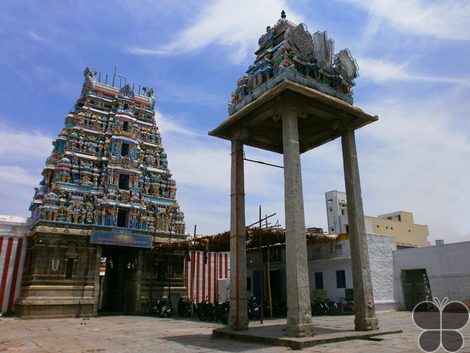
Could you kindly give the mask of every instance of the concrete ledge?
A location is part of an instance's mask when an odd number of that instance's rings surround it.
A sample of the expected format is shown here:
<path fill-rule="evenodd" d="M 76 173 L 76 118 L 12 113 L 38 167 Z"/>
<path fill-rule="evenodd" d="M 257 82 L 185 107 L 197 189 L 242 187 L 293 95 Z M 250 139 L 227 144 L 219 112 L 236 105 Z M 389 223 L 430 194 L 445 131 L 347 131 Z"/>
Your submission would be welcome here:
<path fill-rule="evenodd" d="M 349 340 L 364 339 L 368 339 L 372 337 L 393 334 L 402 333 L 402 330 L 391 330 L 359 331 L 328 328 L 315 325 L 314 331 L 315 335 L 311 337 L 302 337 L 298 338 L 285 336 L 284 333 L 285 324 L 279 324 L 269 325 L 270 324 L 251 327 L 247 330 L 241 331 L 231 330 L 226 327 L 213 330 L 213 338 L 221 338 L 230 339 L 247 342 L 263 344 L 273 346 L 282 346 L 289 347 L 294 350 L 298 350 L 322 344 Z"/>

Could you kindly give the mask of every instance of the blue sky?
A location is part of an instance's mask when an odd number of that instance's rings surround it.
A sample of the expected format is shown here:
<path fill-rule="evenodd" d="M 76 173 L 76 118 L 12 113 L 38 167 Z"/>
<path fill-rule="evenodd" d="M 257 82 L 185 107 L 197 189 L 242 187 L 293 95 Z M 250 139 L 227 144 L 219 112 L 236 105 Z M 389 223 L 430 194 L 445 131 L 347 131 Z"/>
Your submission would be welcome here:
<path fill-rule="evenodd" d="M 431 238 L 452 241 L 470 240 L 470 98 L 470 28 L 467 23 L 470 16 L 470 1 L 378 0 L 289 1 L 285 0 L 149 1 L 48 1 L 0 0 L 0 75 L 1 79 L 0 112 L 0 214 L 26 215 L 45 160 L 52 150 L 51 142 L 63 127 L 64 118 L 80 94 L 85 65 L 110 76 L 114 69 L 132 83 L 155 87 L 157 100 L 157 123 L 162 131 L 163 143 L 168 152 L 170 166 L 178 185 L 177 197 L 186 216 L 188 231 L 197 224 L 199 233 L 213 233 L 229 229 L 229 143 L 206 135 L 227 116 L 227 102 L 238 79 L 253 61 L 258 39 L 267 26 L 276 23 L 283 8 L 289 20 L 297 23 L 304 22 L 311 32 L 326 30 L 335 41 L 336 52 L 347 46 L 359 64 L 360 72 L 354 91 L 354 104 L 379 117 L 379 121 L 359 131 L 357 137 L 365 213 L 372 216 L 399 210 L 413 211 L 417 223 L 429 225 Z M 302 156 L 306 225 L 326 227 L 324 192 L 333 189 L 344 190 L 340 143 L 335 141 Z M 276 213 L 283 225 L 283 170 L 250 164 L 246 164 L 247 223 L 256 220 L 258 204 L 262 204 L 264 213 Z M 281 155 L 246 148 L 247 157 L 282 165 Z"/>

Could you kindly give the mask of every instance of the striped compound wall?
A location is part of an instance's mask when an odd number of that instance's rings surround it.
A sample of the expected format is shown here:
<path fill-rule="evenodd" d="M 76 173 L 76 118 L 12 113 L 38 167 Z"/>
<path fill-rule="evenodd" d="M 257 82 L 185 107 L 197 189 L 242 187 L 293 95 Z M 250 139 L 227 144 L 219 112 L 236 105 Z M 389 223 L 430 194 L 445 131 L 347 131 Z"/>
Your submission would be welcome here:
<path fill-rule="evenodd" d="M 184 267 L 184 284 L 188 291 L 188 298 L 198 303 L 206 299 L 209 303 L 213 303 L 219 300 L 223 301 L 227 296 L 227 288 L 230 269 L 230 256 L 229 252 L 217 252 L 195 251 L 190 251 L 185 258 Z"/>
<path fill-rule="evenodd" d="M 0 216 L 0 314 L 4 314 L 13 312 L 15 300 L 19 297 L 21 286 L 21 282 L 26 252 L 26 219 L 18 217 Z"/>

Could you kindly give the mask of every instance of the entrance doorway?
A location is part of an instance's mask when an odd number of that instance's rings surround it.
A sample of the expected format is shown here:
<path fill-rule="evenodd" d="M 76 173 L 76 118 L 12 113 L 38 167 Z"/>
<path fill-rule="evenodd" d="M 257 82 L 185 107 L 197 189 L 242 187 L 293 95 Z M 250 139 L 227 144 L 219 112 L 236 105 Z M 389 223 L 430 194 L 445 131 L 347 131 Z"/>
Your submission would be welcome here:
<path fill-rule="evenodd" d="M 100 301 L 99 310 L 100 314 L 131 314 L 137 312 L 137 289 L 138 285 L 137 280 L 137 259 L 138 251 L 137 249 L 122 247 L 114 247 L 111 246 L 102 248 L 102 257 L 106 258 L 105 275 L 100 277 Z"/>
<path fill-rule="evenodd" d="M 418 269 L 414 270 L 404 270 L 402 274 L 403 286 L 404 291 L 405 303 L 406 310 L 412 311 L 415 306 L 422 301 L 431 300 L 431 291 L 427 274 L 425 269 Z"/>

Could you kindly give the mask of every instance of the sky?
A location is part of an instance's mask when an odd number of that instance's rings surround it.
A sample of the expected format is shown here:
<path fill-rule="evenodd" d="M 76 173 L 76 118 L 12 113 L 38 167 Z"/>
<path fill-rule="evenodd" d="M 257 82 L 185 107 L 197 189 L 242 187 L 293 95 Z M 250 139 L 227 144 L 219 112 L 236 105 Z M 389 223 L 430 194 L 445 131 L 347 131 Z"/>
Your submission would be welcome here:
<path fill-rule="evenodd" d="M 335 41 L 336 52 L 348 47 L 360 67 L 354 90 L 354 104 L 370 114 L 379 116 L 379 121 L 358 130 L 356 134 L 365 215 L 374 216 L 400 210 L 413 212 L 416 223 L 429 225 L 430 240 L 443 239 L 447 242 L 470 240 L 470 25 L 470 1 L 380 0 L 255 0 L 176 1 L 166 0 L 51 1 L 0 0 L 0 214 L 26 216 L 45 161 L 52 151 L 52 142 L 64 126 L 64 118 L 80 95 L 85 66 L 110 77 L 115 69 L 131 84 L 154 87 L 157 100 L 156 122 L 162 132 L 162 142 L 168 154 L 169 166 L 178 185 L 177 199 L 184 213 L 188 231 L 192 233 L 195 224 L 198 233 L 213 234 L 229 229 L 230 142 L 206 135 L 228 116 L 227 103 L 238 79 L 254 61 L 258 38 L 279 19 L 281 10 L 285 10 L 290 21 L 306 24 L 311 33 L 326 30 Z M 335 141 L 301 155 L 306 225 L 327 228 L 324 192 L 331 190 L 345 190 L 340 140 Z M 246 162 L 246 223 L 257 221 L 259 204 L 263 214 L 277 213 L 272 219 L 284 225 L 283 170 Z M 246 147 L 246 158 L 282 165 L 282 155 Z"/>

